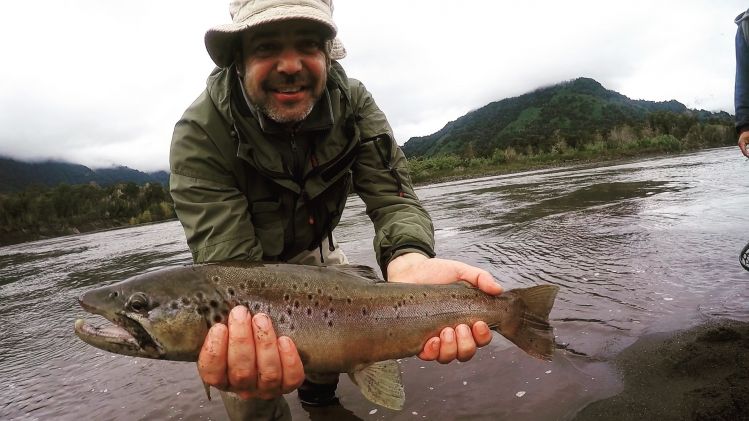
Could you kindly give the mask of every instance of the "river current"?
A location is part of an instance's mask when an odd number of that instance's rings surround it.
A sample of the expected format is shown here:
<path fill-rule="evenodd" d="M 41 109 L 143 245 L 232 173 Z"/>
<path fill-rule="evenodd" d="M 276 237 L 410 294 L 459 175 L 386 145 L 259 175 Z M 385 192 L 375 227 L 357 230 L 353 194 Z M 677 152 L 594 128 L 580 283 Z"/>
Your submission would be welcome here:
<path fill-rule="evenodd" d="M 441 365 L 412 358 L 401 360 L 407 397 L 405 410 L 398 412 L 379 408 L 367 401 L 343 375 L 339 389 L 342 405 L 333 416 L 337 419 L 504 419 L 523 420 L 568 419 L 588 403 L 617 393 L 622 383 L 610 360 L 644 334 L 685 329 L 708 320 L 725 317 L 749 322 L 749 274 L 738 263 L 738 253 L 749 240 L 749 163 L 733 148 L 720 148 L 690 154 L 543 170 L 423 186 L 416 191 L 434 220 L 438 256 L 467 262 L 490 271 L 507 289 L 551 282 L 561 287 L 551 318 L 559 346 L 553 362 L 537 361 L 498 336 L 469 362 Z M 83 343 L 73 333 L 74 320 L 87 316 L 75 299 L 86 290 L 165 266 L 191 263 L 180 223 L 171 222 L 51 239 L 0 248 L 0 420 L 78 420 L 227 419 L 217 394 L 208 402 L 194 364 L 141 359 L 106 353 Z M 352 263 L 376 266 L 372 246 L 373 229 L 358 198 L 352 196 L 335 235 Z M 287 396 L 295 419 L 321 419 L 321 414 L 304 411 L 293 394 Z"/>

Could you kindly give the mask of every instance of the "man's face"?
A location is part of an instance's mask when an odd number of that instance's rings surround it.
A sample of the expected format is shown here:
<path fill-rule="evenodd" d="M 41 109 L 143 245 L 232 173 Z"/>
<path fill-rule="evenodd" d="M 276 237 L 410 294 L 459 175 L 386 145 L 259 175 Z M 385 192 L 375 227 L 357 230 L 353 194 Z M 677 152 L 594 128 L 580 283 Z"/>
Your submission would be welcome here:
<path fill-rule="evenodd" d="M 242 62 L 243 86 L 250 101 L 262 112 L 275 121 L 284 124 L 291 124 L 302 121 L 307 117 L 322 94 L 327 78 L 327 61 L 324 53 L 323 32 L 319 24 L 302 20 L 269 23 L 244 34 L 242 40 Z"/>

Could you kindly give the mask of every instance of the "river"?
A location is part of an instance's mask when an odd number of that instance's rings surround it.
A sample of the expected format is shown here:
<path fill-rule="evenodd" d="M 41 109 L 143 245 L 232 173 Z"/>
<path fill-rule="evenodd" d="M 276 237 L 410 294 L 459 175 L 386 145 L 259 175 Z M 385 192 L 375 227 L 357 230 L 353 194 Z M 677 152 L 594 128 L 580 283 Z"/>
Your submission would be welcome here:
<path fill-rule="evenodd" d="M 333 416 L 337 419 L 511 419 L 517 420 L 568 419 L 588 403 L 617 393 L 622 383 L 610 360 L 644 334 L 684 329 L 721 316 L 749 322 L 749 274 L 738 263 L 738 253 L 749 240 L 749 176 L 749 163 L 732 147 L 681 155 L 634 160 L 602 165 L 582 165 L 423 186 L 416 191 L 434 220 L 438 256 L 460 260 L 489 270 L 507 289 L 549 282 L 562 287 L 551 316 L 559 348 L 551 364 L 527 356 L 498 335 L 469 362 L 441 365 L 412 358 L 401 361 L 406 389 L 406 407 L 400 412 L 379 408 L 362 397 L 345 377 L 339 388 L 342 405 Z M 75 298 L 88 289 L 157 268 L 191 262 L 180 224 L 172 222 L 51 239 L 0 248 L 0 420 L 78 420 L 227 419 L 219 399 L 207 400 L 193 363 L 154 361 L 111 354 L 86 345 L 73 334 L 74 320 L 86 316 Z M 335 233 L 351 262 L 373 266 L 372 227 L 358 198 L 352 198 Z M 287 396 L 295 419 L 323 419 L 322 414 L 304 411 L 293 394 Z"/>

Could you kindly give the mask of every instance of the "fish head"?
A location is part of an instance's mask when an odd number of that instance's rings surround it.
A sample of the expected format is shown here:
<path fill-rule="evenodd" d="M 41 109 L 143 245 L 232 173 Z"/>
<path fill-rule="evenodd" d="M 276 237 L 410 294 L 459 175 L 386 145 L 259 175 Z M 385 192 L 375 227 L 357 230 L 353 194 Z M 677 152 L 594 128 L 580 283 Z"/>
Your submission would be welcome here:
<path fill-rule="evenodd" d="M 158 270 L 134 277 L 121 282 L 91 290 L 81 295 L 78 300 L 85 311 L 105 317 L 112 325 L 96 327 L 82 320 L 76 320 L 75 333 L 86 343 L 111 352 L 138 357 L 186 361 L 195 361 L 211 324 L 219 322 L 220 312 L 229 312 L 220 295 L 201 271 L 191 266 Z"/>

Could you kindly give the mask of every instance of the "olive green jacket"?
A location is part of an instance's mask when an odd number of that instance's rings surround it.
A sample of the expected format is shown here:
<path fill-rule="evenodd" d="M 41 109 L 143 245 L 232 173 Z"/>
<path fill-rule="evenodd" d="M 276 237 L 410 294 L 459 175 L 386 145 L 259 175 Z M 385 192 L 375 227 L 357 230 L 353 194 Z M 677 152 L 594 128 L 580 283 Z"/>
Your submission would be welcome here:
<path fill-rule="evenodd" d="M 170 152 L 170 187 L 177 215 L 182 224 L 195 262 L 230 260 L 286 260 L 303 251 L 334 245 L 323 244 L 339 221 L 349 192 L 356 192 L 366 204 L 366 211 L 375 227 L 374 247 L 383 272 L 391 259 L 407 251 L 417 251 L 433 257 L 433 225 L 413 191 L 404 155 L 395 142 L 388 122 L 365 87 L 358 81 L 347 77 L 338 63 L 333 61 L 324 94 L 308 118 L 292 130 L 274 123 L 248 106 L 233 67 L 214 70 L 208 79 L 205 91 L 186 111 L 175 127 Z"/>

